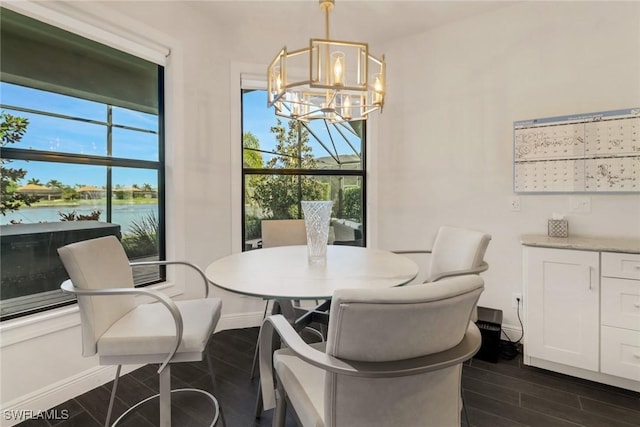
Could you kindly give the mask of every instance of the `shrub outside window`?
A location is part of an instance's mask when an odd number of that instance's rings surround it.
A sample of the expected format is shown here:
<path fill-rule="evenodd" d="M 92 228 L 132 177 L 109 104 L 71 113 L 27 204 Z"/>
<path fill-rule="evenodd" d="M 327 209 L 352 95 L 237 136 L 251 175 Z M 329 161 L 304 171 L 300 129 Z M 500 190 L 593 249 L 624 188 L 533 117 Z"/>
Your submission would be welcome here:
<path fill-rule="evenodd" d="M 366 190 L 365 150 L 366 142 L 364 121 L 336 124 L 321 120 L 316 120 L 306 123 L 294 120 L 283 120 L 266 107 L 266 91 L 242 89 L 243 206 L 243 234 L 244 250 L 261 248 L 261 220 L 266 219 L 290 219 L 303 218 L 300 201 L 305 200 L 332 200 L 333 204 L 329 243 L 362 246 L 366 246 L 366 214 L 365 210 Z"/>
<path fill-rule="evenodd" d="M 130 260 L 155 260 L 164 258 L 164 183 L 162 83 L 164 74 L 162 67 L 2 8 L 0 103 L 2 190 L 0 208 L 1 278 L 0 313 L 3 320 L 73 303 L 75 298 L 60 291 L 59 286 L 67 277 L 55 249 L 71 242 L 108 235 L 118 235 Z M 164 279 L 164 270 L 156 267 L 133 269 L 136 286 L 154 283 Z M 33 55 L 19 55 L 27 46 L 33 51 Z M 54 51 L 60 60 L 50 62 L 50 53 Z"/>

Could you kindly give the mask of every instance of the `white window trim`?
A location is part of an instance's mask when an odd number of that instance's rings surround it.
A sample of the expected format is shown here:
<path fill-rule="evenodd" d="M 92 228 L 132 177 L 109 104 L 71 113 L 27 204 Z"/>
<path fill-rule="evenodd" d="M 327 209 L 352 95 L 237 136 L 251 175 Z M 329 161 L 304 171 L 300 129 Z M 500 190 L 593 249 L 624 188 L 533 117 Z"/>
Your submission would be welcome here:
<path fill-rule="evenodd" d="M 232 253 L 242 252 L 242 192 L 242 152 L 238 143 L 241 139 L 241 99 L 240 94 L 242 88 L 266 89 L 266 65 L 239 63 L 231 63 L 229 89 L 230 87 L 230 124 L 231 200 L 231 223 Z M 376 114 L 371 114 L 367 120 L 366 156 L 367 192 L 367 210 L 367 228 L 366 235 L 367 247 L 378 248 L 378 217 L 377 213 L 378 203 L 378 174 L 370 172 L 378 169 L 378 150 L 373 148 L 378 145 L 378 126 L 379 120 Z M 259 78 L 263 75 L 264 79 Z"/>
<path fill-rule="evenodd" d="M 90 5 L 91 12 L 80 9 L 81 5 L 76 3 L 72 5 L 61 2 L 38 3 L 30 1 L 3 1 L 2 6 L 13 11 L 55 26 L 95 41 L 112 47 L 163 66 L 167 64 L 167 58 L 171 51 L 169 47 L 141 34 L 150 34 L 150 29 L 146 28 L 141 31 L 140 23 L 132 21 L 127 17 L 120 16 L 110 22 L 118 22 L 119 26 L 109 22 L 109 17 L 115 14 L 103 5 L 95 4 Z M 132 32 L 126 28 L 136 28 L 139 32 Z"/>
<path fill-rule="evenodd" d="M 176 202 L 165 207 L 166 259 L 182 258 L 186 247 L 181 230 L 168 224 L 183 224 L 184 211 L 171 206 L 183 206 L 184 166 L 182 151 L 171 145 L 170 141 L 181 141 L 184 127 L 184 95 L 178 84 L 184 80 L 182 67 L 183 51 L 180 43 L 169 36 L 95 2 L 66 4 L 61 2 L 37 2 L 21 0 L 17 1 L 3 1 L 2 6 L 8 9 L 126 52 L 165 67 L 164 95 L 165 99 L 165 195 Z M 70 328 L 80 324 L 78 306 L 74 305 L 46 311 L 0 322 L 0 349 L 41 336 Z M 167 270 L 167 281 L 148 287 L 162 291 L 172 298 L 183 294 L 186 273 L 181 269 Z M 135 33 L 125 27 L 137 29 Z"/>
<path fill-rule="evenodd" d="M 243 225 L 242 216 L 242 153 L 239 143 L 242 139 L 241 93 L 243 76 L 245 76 L 245 86 L 250 84 L 258 89 L 266 88 L 266 69 L 264 65 L 237 63 L 232 62 L 230 68 L 230 145 L 231 178 L 230 176 L 231 194 L 231 247 L 232 253 L 242 252 L 242 229 Z M 264 82 L 258 77 L 265 74 Z M 254 80 L 252 76 L 256 76 Z"/>

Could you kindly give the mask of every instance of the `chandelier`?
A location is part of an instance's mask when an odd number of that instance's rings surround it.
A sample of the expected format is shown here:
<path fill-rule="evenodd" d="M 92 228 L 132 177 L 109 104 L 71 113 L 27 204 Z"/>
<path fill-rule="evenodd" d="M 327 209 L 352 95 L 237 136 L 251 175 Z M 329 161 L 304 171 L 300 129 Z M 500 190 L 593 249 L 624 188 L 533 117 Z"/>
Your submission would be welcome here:
<path fill-rule="evenodd" d="M 314 119 L 325 119 L 331 122 L 342 122 L 366 119 L 369 113 L 383 108 L 385 92 L 385 65 L 384 54 L 380 60 L 369 54 L 368 44 L 364 43 L 331 40 L 329 36 L 329 14 L 334 5 L 334 0 L 319 0 L 320 6 L 325 14 L 326 39 L 311 39 L 308 48 L 290 51 L 285 47 L 278 53 L 267 69 L 268 99 L 268 107 L 274 107 L 276 115 L 307 122 Z"/>

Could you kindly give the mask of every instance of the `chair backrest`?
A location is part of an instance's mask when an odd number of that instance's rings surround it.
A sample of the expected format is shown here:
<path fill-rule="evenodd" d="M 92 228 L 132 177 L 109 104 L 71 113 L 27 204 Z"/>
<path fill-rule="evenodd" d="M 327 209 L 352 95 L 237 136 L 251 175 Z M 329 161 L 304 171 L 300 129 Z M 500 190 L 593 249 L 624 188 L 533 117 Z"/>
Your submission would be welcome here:
<path fill-rule="evenodd" d="M 395 362 L 436 353 L 452 348 L 461 342 L 469 324 L 472 311 L 483 289 L 483 281 L 478 275 L 466 275 L 435 282 L 397 288 L 372 290 L 340 290 L 333 295 L 327 338 L 326 353 L 344 359 L 367 362 Z M 325 383 L 325 425 L 330 426 L 363 425 L 459 425 L 461 364 L 430 372 L 383 379 L 338 375 L 327 372 Z"/>
<path fill-rule="evenodd" d="M 296 245 L 307 245 L 305 224 L 303 219 L 284 219 L 282 220 L 262 220 L 261 225 L 262 235 L 262 248 Z"/>
<path fill-rule="evenodd" d="M 490 235 L 482 232 L 468 229 L 448 226 L 443 226 L 439 228 L 432 248 L 432 252 L 430 260 L 429 277 L 426 281 L 431 281 L 431 278 L 445 272 L 468 269 L 480 266 L 483 261 L 487 247 L 491 239 Z"/>
<path fill-rule="evenodd" d="M 108 288 L 129 288 L 134 286 L 132 271 L 126 254 L 119 240 L 114 236 L 109 236 L 73 243 L 57 249 L 61 260 L 75 288 L 94 290 Z M 97 353 L 96 342 L 111 325 L 135 306 L 134 296 L 119 296 L 78 296 L 78 302 L 80 311 L 83 348 L 83 356 L 90 356 Z"/>

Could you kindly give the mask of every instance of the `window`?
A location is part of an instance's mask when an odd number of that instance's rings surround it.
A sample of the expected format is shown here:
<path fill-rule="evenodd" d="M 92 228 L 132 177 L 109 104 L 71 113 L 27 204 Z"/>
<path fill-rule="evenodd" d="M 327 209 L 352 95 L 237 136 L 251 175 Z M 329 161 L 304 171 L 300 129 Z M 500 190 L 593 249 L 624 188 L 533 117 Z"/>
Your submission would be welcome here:
<path fill-rule="evenodd" d="M 2 127 L 1 165 L 2 169 L 1 236 L 1 275 L 0 312 L 3 320 L 74 302 L 75 297 L 64 294 L 58 288 L 67 277 L 55 249 L 71 242 L 107 235 L 118 235 L 130 260 L 155 260 L 164 258 L 164 177 L 162 101 L 163 68 L 157 65 L 16 13 L 2 9 L 1 35 L 0 120 Z M 164 280 L 164 270 L 156 267 L 134 269 L 135 285 L 144 285 Z"/>
<path fill-rule="evenodd" d="M 308 123 L 279 118 L 267 105 L 266 90 L 242 89 L 243 206 L 243 244 L 245 251 L 261 247 L 261 220 L 266 219 L 281 219 L 302 218 L 300 202 L 304 200 L 333 200 L 333 209 L 329 239 L 330 243 L 365 246 L 366 226 L 365 202 L 366 198 L 365 141 L 365 123 L 360 121 L 340 124 L 334 124 L 321 120 L 315 120 Z"/>

